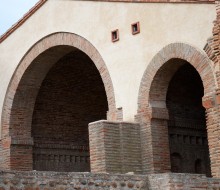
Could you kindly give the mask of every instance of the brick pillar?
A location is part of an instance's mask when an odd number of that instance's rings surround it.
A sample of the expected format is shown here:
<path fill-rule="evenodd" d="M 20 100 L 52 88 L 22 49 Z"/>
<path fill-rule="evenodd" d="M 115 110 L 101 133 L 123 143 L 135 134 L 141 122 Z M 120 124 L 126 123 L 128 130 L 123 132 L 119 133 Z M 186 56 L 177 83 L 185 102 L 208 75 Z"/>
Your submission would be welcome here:
<path fill-rule="evenodd" d="M 9 170 L 10 168 L 10 153 L 11 141 L 11 137 L 3 137 L 5 138 L 1 139 L 0 144 L 0 169 L 5 170 Z"/>
<path fill-rule="evenodd" d="M 219 141 L 220 135 L 220 127 L 219 123 L 220 119 L 220 91 L 217 91 L 217 94 L 213 94 L 213 95 L 203 97 L 203 105 L 206 109 L 206 118 L 207 130 L 208 140 L 209 150 L 211 165 L 211 172 L 213 177 L 215 177 L 220 178 L 220 139 Z"/>
<path fill-rule="evenodd" d="M 136 117 L 136 121 L 140 122 L 141 128 L 141 134 L 142 156 L 142 160 L 143 172 L 144 174 L 155 173 L 159 173 L 170 172 L 171 168 L 170 161 L 169 140 L 168 135 L 168 128 L 167 121 L 169 116 L 168 115 L 168 111 L 166 108 L 148 107 L 137 115 Z"/>
<path fill-rule="evenodd" d="M 97 121 L 89 124 L 89 132 L 90 150 L 91 172 L 100 173 L 122 173 L 133 172 L 138 174 L 142 173 L 141 154 L 140 129 L 139 124 L 135 123 L 120 122 L 104 121 Z"/>
<path fill-rule="evenodd" d="M 10 168 L 11 170 L 15 170 L 28 171 L 33 170 L 33 139 L 31 138 L 27 139 L 13 139 L 11 140 L 10 155 Z"/>
<path fill-rule="evenodd" d="M 142 164 L 143 174 L 150 174 L 154 172 L 153 159 L 153 153 L 151 129 L 150 116 L 151 114 L 149 109 L 145 109 L 147 110 L 142 110 L 139 114 L 135 116 L 136 120 L 136 121 L 140 123 L 140 129 L 141 133 L 140 138 L 141 138 L 142 156 Z"/>

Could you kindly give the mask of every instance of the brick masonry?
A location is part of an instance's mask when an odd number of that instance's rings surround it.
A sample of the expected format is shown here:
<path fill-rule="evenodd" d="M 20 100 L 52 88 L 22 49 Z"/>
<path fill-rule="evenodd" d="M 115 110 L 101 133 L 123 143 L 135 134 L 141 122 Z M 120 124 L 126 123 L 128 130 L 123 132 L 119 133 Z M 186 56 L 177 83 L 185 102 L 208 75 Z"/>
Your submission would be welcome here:
<path fill-rule="evenodd" d="M 57 62 L 50 70 L 43 81 L 40 88 L 36 99 L 35 106 L 32 118 L 32 136 L 34 140 L 33 154 L 34 154 L 34 169 L 42 171 L 90 171 L 89 156 L 89 144 L 88 123 L 102 119 L 106 119 L 106 115 L 108 108 L 108 104 L 103 83 L 98 71 L 92 61 L 82 52 L 76 50 L 66 55 Z"/>
<path fill-rule="evenodd" d="M 173 43 L 163 48 L 152 60 L 145 71 L 141 82 L 138 100 L 138 113 L 136 116 L 136 121 L 140 123 L 141 127 L 142 150 L 143 172 L 146 173 L 157 173 L 166 172 L 171 170 L 170 159 L 170 153 L 169 146 L 167 121 L 169 120 L 169 111 L 166 105 L 166 96 L 171 78 L 173 77 L 176 72 L 182 65 L 182 63 L 172 62 L 172 59 L 185 60 L 193 66 L 200 75 L 204 88 L 203 105 L 206 109 L 206 120 L 209 144 L 209 148 L 211 161 L 212 176 L 219 176 L 217 162 L 218 158 L 216 150 L 219 144 L 215 141 L 218 132 L 213 132 L 214 128 L 216 131 L 216 124 L 212 117 L 218 117 L 214 107 L 215 107 L 217 83 L 216 82 L 216 77 L 212 67 L 212 61 L 201 51 L 189 45 L 181 43 Z"/>
<path fill-rule="evenodd" d="M 0 161 L 0 167 L 6 169 L 28 170 L 32 169 L 32 162 L 31 149 L 33 145 L 32 130 L 32 117 L 34 110 L 35 101 L 37 97 L 41 84 L 47 73 L 58 60 L 70 52 L 77 50 L 84 52 L 94 65 L 99 73 L 101 79 L 106 93 L 108 104 L 108 111 L 107 118 L 111 120 L 117 120 L 117 117 L 122 118 L 122 110 L 118 111 L 115 107 L 115 103 L 114 92 L 110 76 L 103 60 L 97 50 L 85 39 L 77 35 L 69 33 L 56 33 L 48 36 L 41 40 L 32 47 L 21 61 L 15 72 L 8 88 L 4 104 L 2 118 L 2 137 L 0 147 L 1 158 Z"/>
<path fill-rule="evenodd" d="M 135 123 L 120 122 L 102 121 L 98 121 L 90 124 L 89 125 L 90 154 L 91 164 L 91 172 L 98 173 L 122 173 L 133 172 L 137 174 L 142 173 L 141 154 L 140 128 L 139 124 Z"/>
<path fill-rule="evenodd" d="M 201 79 L 198 73 L 188 62 L 182 61 L 183 66 L 176 72 L 170 82 L 168 89 L 166 100 L 167 108 L 169 113 L 168 128 L 169 139 L 171 160 L 171 172 L 194 173 L 200 173 L 207 174 L 207 176 L 210 176 L 210 166 L 208 146 L 206 125 L 205 114 L 205 110 L 202 105 L 203 90 L 204 91 Z"/>
<path fill-rule="evenodd" d="M 220 92 L 219 88 L 220 75 L 218 70 L 219 66 L 219 13 L 220 7 L 217 3 L 217 18 L 214 24 L 213 37 L 209 39 L 205 49 L 207 54 L 187 44 L 181 43 L 175 43 L 167 45 L 157 54 L 146 68 L 140 86 L 136 119 L 137 123 L 114 122 L 123 120 L 123 108 L 116 109 L 113 86 L 106 65 L 97 50 L 85 39 L 74 34 L 66 33 L 56 33 L 46 37 L 34 45 L 27 53 L 19 65 L 8 88 L 2 115 L 2 138 L 0 144 L 0 165 L 2 169 L 33 170 L 33 153 L 34 151 L 35 168 L 44 167 L 41 160 L 49 160 L 53 162 L 70 162 L 70 160 L 88 162 L 88 138 L 82 138 L 85 142 L 77 141 L 80 145 L 74 145 L 86 150 L 76 158 L 59 150 L 63 154 L 59 155 L 52 152 L 45 156 L 44 144 L 43 139 L 49 140 L 45 144 L 49 144 L 48 149 L 61 149 L 60 144 L 64 145 L 69 144 L 68 133 L 64 144 L 51 141 L 46 134 L 51 133 L 55 139 L 59 137 L 49 128 L 44 131 L 43 126 L 48 125 L 45 121 L 49 116 L 42 111 L 41 106 L 43 100 L 54 100 L 45 93 L 50 85 L 50 76 L 57 71 L 53 67 L 62 57 L 71 52 L 79 51 L 84 52 L 95 66 L 102 80 L 106 95 L 106 103 L 99 116 L 92 119 L 98 119 L 104 116 L 104 108 L 108 108 L 107 121 L 101 121 L 90 124 L 89 134 L 91 163 L 92 172 L 124 173 L 128 172 L 143 173 L 163 173 L 171 171 L 170 148 L 168 122 L 172 122 L 170 115 L 172 109 L 167 104 L 167 94 L 170 81 L 175 74 L 183 65 L 182 60 L 194 67 L 201 79 L 204 89 L 204 95 L 201 102 L 206 112 L 206 123 L 212 176 L 220 177 L 220 167 L 219 116 Z M 147 189 L 186 189 L 219 188 L 219 180 L 211 179 L 198 175 L 174 174 L 147 175 Z M 76 130 L 64 127 L 78 136 L 88 137 L 88 131 Z M 25 179 L 23 173 L 3 172 L 2 175 L 9 179 L 14 176 L 21 175 L 20 177 Z M 55 173 L 24 173 L 29 175 L 52 175 Z M 41 115 L 45 116 L 43 123 L 38 122 Z M 11 184 L 21 185 L 19 179 Z M 118 181 L 112 188 L 119 188 Z M 58 164 L 57 168 L 69 168 Z M 125 186 L 131 189 L 135 184 Z M 74 181 L 72 185 L 77 185 L 79 181 Z M 46 77 L 47 73 L 52 68 L 51 73 Z M 60 79 L 61 84 L 59 88 L 65 84 Z M 81 174 L 87 176 L 96 174 Z M 33 130 L 32 126 L 35 126 L 37 130 Z M 88 119 L 85 123 L 92 121 Z M 56 101 L 62 104 L 65 102 Z M 195 182 L 190 181 L 191 177 Z M 52 163 L 51 168 L 55 167 Z M 60 173 L 55 175 L 64 175 Z M 69 76 L 64 73 L 65 77 Z M 59 120 L 56 124 L 60 124 Z M 107 185 L 107 189 L 111 187 Z M 5 186 L 2 188 L 10 188 Z"/>
<path fill-rule="evenodd" d="M 207 54 L 210 60 L 212 60 L 212 61 L 211 65 L 214 70 L 215 68 L 215 73 L 216 81 L 217 85 L 215 89 L 215 94 L 211 97 L 207 99 L 209 100 L 204 99 L 206 108 L 206 113 L 208 129 L 208 133 L 210 134 L 208 139 L 209 143 L 209 150 L 211 155 L 212 174 L 217 177 L 220 177 L 220 153 L 219 148 L 220 150 L 219 133 L 220 135 L 219 128 L 219 122 L 220 118 L 219 114 L 220 110 L 219 103 L 220 105 L 219 96 L 220 92 L 219 88 L 220 84 L 220 72 L 219 67 L 220 61 L 219 56 L 220 48 L 219 50 L 220 44 L 220 40 L 219 36 L 220 32 L 220 2 L 216 0 L 216 20 L 214 21 L 213 32 L 212 30 L 213 35 L 209 38 L 205 47 L 204 46 L 204 50 Z"/>

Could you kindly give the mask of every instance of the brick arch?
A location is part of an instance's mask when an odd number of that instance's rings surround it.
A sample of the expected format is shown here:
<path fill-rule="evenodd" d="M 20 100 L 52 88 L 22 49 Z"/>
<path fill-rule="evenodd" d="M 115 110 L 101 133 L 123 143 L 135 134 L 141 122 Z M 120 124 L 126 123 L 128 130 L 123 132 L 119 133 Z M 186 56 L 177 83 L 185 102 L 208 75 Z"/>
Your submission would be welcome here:
<path fill-rule="evenodd" d="M 95 47 L 91 43 L 81 36 L 71 33 L 62 33 L 55 33 L 45 37 L 39 41 L 25 54 L 15 71 L 9 85 L 5 98 L 2 115 L 2 134 L 3 144 L 20 145 L 30 147 L 33 145 L 33 140 L 31 137 L 31 124 L 32 120 L 31 117 L 33 113 L 34 105 L 37 94 L 44 78 L 52 66 L 63 56 L 72 51 L 79 50 L 88 56 L 92 61 L 96 67 L 101 77 L 106 93 L 108 104 L 108 111 L 107 118 L 110 120 L 116 120 L 115 107 L 115 100 L 113 86 L 108 70 L 101 56 Z M 15 167 L 13 166 L 12 159 L 12 155 L 13 150 L 3 145 L 3 149 L 8 149 L 7 155 L 3 162 L 4 168 L 9 168 L 23 170 L 30 170 L 32 162 L 25 161 L 31 165 L 26 164 L 25 166 L 18 167 L 20 166 L 14 162 Z M 22 134 L 22 130 L 18 130 L 20 125 L 27 126 L 25 130 L 26 136 Z M 14 115 L 18 115 L 20 113 L 21 120 L 17 121 Z M 30 94 L 24 94 L 27 90 Z"/>
<path fill-rule="evenodd" d="M 142 78 L 139 90 L 138 103 L 138 112 L 140 112 L 147 106 L 148 106 L 149 101 L 149 97 L 151 86 L 152 83 L 157 72 L 163 65 L 165 63 L 171 59 L 176 58 L 184 60 L 191 64 L 197 71 L 199 74 L 202 80 L 204 88 L 204 97 L 210 96 L 214 93 L 217 86 L 215 77 L 213 69 L 211 66 L 211 61 L 207 56 L 207 55 L 198 49 L 187 44 L 183 43 L 173 43 L 166 46 L 156 54 L 147 67 Z"/>
<path fill-rule="evenodd" d="M 26 54 L 21 61 L 14 74 L 10 82 L 5 98 L 2 116 L 2 120 L 3 126 L 8 118 L 4 115 L 10 115 L 10 109 L 13 103 L 13 98 L 16 92 L 16 90 L 22 77 L 27 69 L 37 56 L 41 54 L 45 51 L 53 47 L 62 45 L 63 46 L 68 46 L 76 48 L 87 54 L 94 63 L 98 70 L 100 74 L 105 87 L 107 97 L 109 106 L 109 111 L 113 114 L 108 116 L 110 119 L 115 120 L 115 116 L 113 113 L 115 110 L 115 99 L 113 86 L 110 75 L 104 61 L 99 53 L 95 47 L 88 41 L 84 38 L 78 35 L 70 33 L 55 33 L 45 37 L 34 45 Z"/>
<path fill-rule="evenodd" d="M 171 168 L 170 163 L 170 158 L 167 123 L 169 116 L 168 110 L 166 104 L 166 95 L 169 83 L 172 77 L 184 62 L 190 63 L 196 70 L 200 76 L 204 87 L 203 105 L 206 109 L 207 124 L 208 136 L 211 136 L 214 124 L 213 123 L 212 118 L 215 114 L 210 108 L 214 107 L 216 102 L 215 95 L 217 87 L 217 84 L 212 66 L 212 63 L 205 53 L 187 44 L 181 43 L 173 43 L 166 46 L 156 54 L 147 67 L 142 78 L 139 90 L 138 103 L 138 107 L 136 119 L 141 125 L 142 157 L 142 164 L 144 173 L 155 173 L 170 172 Z M 181 61 L 177 65 L 175 60 L 173 63 L 174 59 Z M 165 68 L 169 66 L 169 70 Z M 211 149 L 210 154 L 212 155 L 212 150 Z M 163 75 L 162 80 L 160 75 Z M 215 175 L 213 171 L 213 175 Z"/>

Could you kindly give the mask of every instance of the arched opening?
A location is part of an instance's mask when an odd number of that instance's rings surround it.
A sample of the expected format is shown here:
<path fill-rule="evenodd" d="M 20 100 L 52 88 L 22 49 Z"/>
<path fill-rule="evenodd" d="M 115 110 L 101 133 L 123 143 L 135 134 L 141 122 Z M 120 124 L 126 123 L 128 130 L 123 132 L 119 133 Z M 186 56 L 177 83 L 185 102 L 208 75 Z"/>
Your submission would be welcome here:
<path fill-rule="evenodd" d="M 32 120 L 32 136 L 34 141 L 33 154 L 33 170 L 66 171 L 70 171 L 81 172 L 90 171 L 89 150 L 89 145 L 88 124 L 91 122 L 106 118 L 108 107 L 104 86 L 99 73 L 94 64 L 85 54 L 79 51 L 75 51 L 66 55 L 62 58 L 51 68 L 41 84 L 36 100 Z"/>
<path fill-rule="evenodd" d="M 102 119 L 106 119 L 106 115 L 108 110 L 108 102 L 103 82 L 99 72 L 91 59 L 83 52 L 72 47 L 66 46 L 57 46 L 47 50 L 36 58 L 26 71 L 17 89 L 13 103 L 12 112 L 10 123 L 11 128 L 10 133 L 15 142 L 17 138 L 19 142 L 12 145 L 13 151 L 11 154 L 11 159 L 12 167 L 27 170 L 31 169 L 43 171 L 68 171 L 81 172 L 90 171 L 88 123 Z M 26 157 L 21 160 L 25 153 Z"/>
<path fill-rule="evenodd" d="M 204 90 L 202 82 L 200 77 L 198 73 L 192 65 L 185 61 L 181 60 L 181 65 L 175 73 L 169 83 L 166 99 L 166 103 L 169 114 L 168 127 L 170 150 L 170 154 L 177 153 L 182 156 L 182 165 L 181 169 L 179 169 L 178 173 L 202 173 L 210 176 L 210 167 L 209 154 L 207 140 L 207 136 L 205 114 L 205 110 L 202 105 L 202 98 L 204 94 Z M 195 172 L 195 161 L 196 159 L 201 161 L 203 159 L 204 162 L 200 162 L 202 168 L 205 168 L 205 170 L 198 169 L 198 162 L 196 167 L 197 169 Z M 174 172 L 176 171 L 172 169 L 173 161 L 171 158 L 171 171 Z M 174 59 L 173 62 L 180 61 Z"/>
<path fill-rule="evenodd" d="M 215 108 L 217 99 L 216 95 L 217 83 L 213 68 L 211 67 L 212 63 L 208 58 L 206 54 L 195 47 L 184 43 L 171 43 L 160 50 L 154 57 L 148 65 L 143 75 L 140 86 L 138 100 L 138 107 L 137 114 L 135 117 L 141 126 L 141 139 L 143 146 L 142 150 L 143 160 L 143 167 L 144 173 L 159 173 L 171 171 L 170 146 L 170 142 L 181 138 L 184 144 L 189 139 L 191 139 L 191 142 L 195 141 L 196 146 L 201 147 L 206 147 L 205 153 L 201 151 L 202 154 L 206 154 L 211 160 L 212 176 L 218 176 L 218 171 L 216 163 L 218 144 L 216 140 L 218 135 L 216 128 L 216 120 L 212 118 L 218 118 L 217 113 Z M 200 94 L 198 102 L 200 103 L 200 108 L 198 113 L 204 113 L 204 107 L 205 109 L 205 115 L 198 120 L 200 124 L 206 119 L 206 126 L 202 127 L 204 124 L 200 125 L 200 130 L 197 128 L 191 138 L 189 138 L 186 135 L 182 138 L 179 134 L 169 135 L 168 130 L 168 123 L 172 124 L 172 115 L 167 104 L 167 94 L 170 83 L 176 72 L 186 64 L 190 65 L 194 72 L 200 78 L 199 87 L 195 86 L 198 92 L 202 91 L 203 97 Z M 206 129 L 204 137 L 197 136 L 197 131 L 203 131 L 203 127 Z M 193 160 L 191 166 L 190 165 L 195 174 L 195 160 Z M 210 173 L 210 166 L 208 165 L 205 172 L 208 176 Z M 181 155 L 182 159 L 188 159 L 184 154 Z M 194 159 L 199 159 L 200 157 L 194 156 Z M 189 71 L 184 71 L 187 75 Z M 202 163 L 207 162 L 202 159 Z M 149 158 L 149 154 L 153 156 Z M 210 149 L 208 151 L 208 144 Z M 199 145 L 200 142 L 203 145 Z"/>
<path fill-rule="evenodd" d="M 5 152 L 1 164 L 2 168 L 14 170 L 33 170 L 72 171 L 90 171 L 88 123 L 107 118 L 113 120 L 117 119 L 115 112 L 116 112 L 113 86 L 111 80 L 108 70 L 99 52 L 85 39 L 77 35 L 70 33 L 55 33 L 44 38 L 35 44 L 27 53 L 23 58 L 17 68 L 10 82 L 5 99 L 2 116 L 2 137 L 8 146 L 3 147 Z"/>
<path fill-rule="evenodd" d="M 205 110 L 202 105 L 202 99 L 204 92 L 203 84 L 199 74 L 191 64 L 184 60 L 175 58 L 168 61 L 159 69 L 155 76 L 151 86 L 149 95 L 153 118 L 151 120 L 152 132 L 151 132 L 153 140 L 154 151 L 155 155 L 154 160 L 160 160 L 158 170 L 158 172 L 162 170 L 169 170 L 169 163 L 172 172 L 187 173 L 195 173 L 195 159 L 203 159 L 202 173 L 211 176 L 210 168 L 209 153 L 207 139 L 207 135 L 205 114 Z"/>

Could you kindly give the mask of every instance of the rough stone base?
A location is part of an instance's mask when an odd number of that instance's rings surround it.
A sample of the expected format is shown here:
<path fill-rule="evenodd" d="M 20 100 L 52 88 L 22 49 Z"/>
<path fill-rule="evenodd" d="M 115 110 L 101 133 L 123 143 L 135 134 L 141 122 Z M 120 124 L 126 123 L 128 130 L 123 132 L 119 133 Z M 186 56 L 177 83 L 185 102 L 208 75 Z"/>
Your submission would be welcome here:
<path fill-rule="evenodd" d="M 163 174 L 141 175 L 123 175 L 103 174 L 81 173 L 54 172 L 26 172 L 4 171 L 0 171 L 0 190 L 50 190 L 54 189 L 59 190 L 70 190 L 74 189 L 83 190 L 111 190 L 115 189 L 120 190 L 182 190 L 220 190 L 220 179 L 207 178 L 203 175 L 187 174 Z"/>

